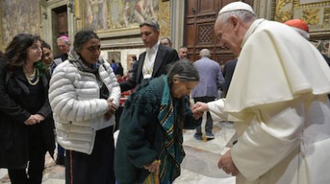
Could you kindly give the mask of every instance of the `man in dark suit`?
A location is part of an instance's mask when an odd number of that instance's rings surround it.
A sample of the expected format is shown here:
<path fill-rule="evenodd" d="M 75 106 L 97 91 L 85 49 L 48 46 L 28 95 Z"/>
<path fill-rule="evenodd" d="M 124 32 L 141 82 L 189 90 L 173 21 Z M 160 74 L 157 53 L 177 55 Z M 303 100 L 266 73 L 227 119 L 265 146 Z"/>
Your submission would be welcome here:
<path fill-rule="evenodd" d="M 224 67 L 223 74 L 225 81 L 224 85 L 222 87 L 223 89 L 222 94 L 222 98 L 225 98 L 227 94 L 234 71 L 237 63 L 237 59 L 233 59 L 235 60 L 230 60 L 226 63 Z"/>
<path fill-rule="evenodd" d="M 135 88 L 140 82 L 141 84 L 142 79 L 150 78 L 154 78 L 158 77 L 163 74 L 166 74 L 166 65 L 179 60 L 178 54 L 177 54 L 176 50 L 167 47 L 163 45 L 158 41 L 160 32 L 159 26 L 157 22 L 151 21 L 147 21 L 140 24 L 140 29 L 141 37 L 145 47 L 146 47 L 146 51 L 140 54 L 138 61 L 133 64 L 137 66 L 132 67 L 134 69 L 132 77 L 124 82 L 120 83 L 120 87 L 122 92 Z"/>

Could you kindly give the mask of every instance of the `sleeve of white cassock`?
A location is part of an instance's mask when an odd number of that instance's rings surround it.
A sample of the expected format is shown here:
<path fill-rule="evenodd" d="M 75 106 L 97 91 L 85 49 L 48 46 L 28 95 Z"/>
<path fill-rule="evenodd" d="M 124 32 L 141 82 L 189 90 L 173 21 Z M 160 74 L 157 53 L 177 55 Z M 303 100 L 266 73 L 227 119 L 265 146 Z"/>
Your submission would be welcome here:
<path fill-rule="evenodd" d="M 304 123 L 305 117 L 304 104 L 301 99 L 295 99 L 291 101 L 259 106 L 252 109 L 256 115 L 254 119 L 252 119 L 251 123 L 246 129 L 243 134 L 238 137 L 238 142 L 232 147 L 231 154 L 234 162 L 241 174 L 245 176 L 248 180 L 253 181 L 257 179 L 272 168 L 278 163 L 289 155 L 300 143 L 300 138 Z"/>
<path fill-rule="evenodd" d="M 225 99 L 223 98 L 215 101 L 213 101 L 208 103 L 209 111 L 212 117 L 213 121 L 222 121 L 227 120 L 228 116 L 228 114 L 223 111 L 225 102 Z"/>

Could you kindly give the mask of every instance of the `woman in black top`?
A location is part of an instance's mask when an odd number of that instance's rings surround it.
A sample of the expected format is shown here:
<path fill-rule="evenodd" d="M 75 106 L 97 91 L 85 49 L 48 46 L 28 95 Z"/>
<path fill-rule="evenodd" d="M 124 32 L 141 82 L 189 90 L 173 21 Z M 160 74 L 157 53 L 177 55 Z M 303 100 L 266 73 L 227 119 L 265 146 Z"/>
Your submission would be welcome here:
<path fill-rule="evenodd" d="M 42 181 L 42 174 L 44 167 L 45 155 L 48 150 L 51 156 L 53 155 L 55 147 L 54 128 L 54 124 L 48 99 L 48 81 L 44 72 L 44 68 L 40 61 L 42 54 L 41 42 L 39 37 L 28 34 L 17 34 L 7 48 L 5 53 L 4 60 L 0 61 L 0 115 L 1 119 L 0 124 L 0 168 L 8 168 L 9 176 L 12 184 L 40 184 Z"/>

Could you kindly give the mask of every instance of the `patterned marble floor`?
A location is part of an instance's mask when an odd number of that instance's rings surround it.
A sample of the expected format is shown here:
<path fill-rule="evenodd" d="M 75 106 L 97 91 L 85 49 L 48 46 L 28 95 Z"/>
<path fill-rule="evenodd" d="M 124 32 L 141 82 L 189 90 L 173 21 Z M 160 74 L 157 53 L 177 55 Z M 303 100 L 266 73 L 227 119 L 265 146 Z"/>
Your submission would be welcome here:
<path fill-rule="evenodd" d="M 224 153 L 228 148 L 225 147 L 230 140 L 234 133 L 233 124 L 225 122 L 214 122 L 213 132 L 215 135 L 215 139 L 209 141 L 203 140 L 204 141 L 199 141 L 193 138 L 194 130 L 186 130 L 184 133 L 184 144 L 186 156 L 182 164 L 182 172 L 180 177 L 175 180 L 175 184 L 235 184 L 235 178 L 230 175 L 228 175 L 221 170 L 217 168 L 217 163 L 220 157 L 221 153 Z M 54 161 L 53 161 L 48 154 L 46 157 L 46 168 L 44 172 L 43 184 L 65 184 L 64 175 L 64 167 L 55 165 Z M 6 169 L 0 169 L 0 184 L 10 184 Z"/>

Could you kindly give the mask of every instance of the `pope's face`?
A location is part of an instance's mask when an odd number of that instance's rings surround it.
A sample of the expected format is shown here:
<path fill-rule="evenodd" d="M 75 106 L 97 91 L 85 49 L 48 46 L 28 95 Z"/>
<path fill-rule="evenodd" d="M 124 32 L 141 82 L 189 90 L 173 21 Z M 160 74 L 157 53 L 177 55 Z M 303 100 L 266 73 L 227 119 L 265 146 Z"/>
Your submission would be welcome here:
<path fill-rule="evenodd" d="M 232 51 L 234 52 L 234 54 L 238 56 L 241 50 L 241 43 L 242 41 L 238 35 L 238 29 L 237 24 L 235 24 L 232 20 L 228 20 L 228 22 L 224 23 L 223 23 L 218 19 L 214 27 L 215 34 L 218 39 L 219 39 L 221 47 L 223 48 L 227 47 L 228 48 Z"/>

